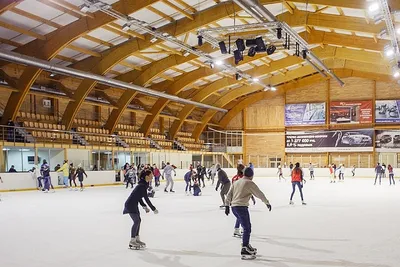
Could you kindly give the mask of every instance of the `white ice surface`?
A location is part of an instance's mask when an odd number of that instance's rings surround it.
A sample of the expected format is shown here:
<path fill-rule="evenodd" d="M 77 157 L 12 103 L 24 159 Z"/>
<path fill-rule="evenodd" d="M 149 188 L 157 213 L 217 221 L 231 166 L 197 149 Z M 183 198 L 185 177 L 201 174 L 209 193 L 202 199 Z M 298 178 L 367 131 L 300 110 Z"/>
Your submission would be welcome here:
<path fill-rule="evenodd" d="M 337 266 L 360 267 L 400 267 L 400 236 L 399 217 L 400 185 L 390 187 L 386 178 L 383 185 L 374 187 L 371 179 L 347 179 L 345 183 L 329 184 L 328 179 L 318 178 L 308 182 L 303 189 L 308 206 L 301 206 L 298 193 L 295 197 L 295 207 L 287 204 L 292 185 L 288 182 L 277 183 L 277 179 L 254 179 L 270 200 L 274 208 L 270 213 L 260 201 L 250 208 L 253 230 L 251 238 L 252 246 L 257 247 L 260 256 L 255 261 L 241 261 L 240 256 L 240 240 L 232 237 L 234 220 L 233 216 L 226 217 L 219 208 L 220 202 L 219 194 L 208 184 L 201 197 L 185 196 L 182 182 L 176 183 L 176 194 L 166 194 L 159 190 L 152 202 L 161 211 L 158 215 L 142 213 L 141 237 L 148 247 L 145 251 L 132 251 L 127 248 L 130 237 L 131 218 L 122 215 L 123 204 L 130 192 L 123 187 L 109 187 L 89 188 L 83 192 L 74 192 L 59 190 L 52 194 L 33 192 L 2 193 L 0 205 L 0 266 L 9 267 L 79 267 L 123 267 L 127 266 L 204 267 L 262 266 L 281 267 L 333 267 Z"/>

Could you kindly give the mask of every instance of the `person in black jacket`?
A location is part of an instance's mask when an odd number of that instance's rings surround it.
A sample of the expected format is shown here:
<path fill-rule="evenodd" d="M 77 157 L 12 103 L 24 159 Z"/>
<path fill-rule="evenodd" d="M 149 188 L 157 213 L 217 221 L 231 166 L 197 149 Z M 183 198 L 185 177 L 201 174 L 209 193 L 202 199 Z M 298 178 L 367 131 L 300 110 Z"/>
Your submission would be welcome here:
<path fill-rule="evenodd" d="M 217 162 L 216 167 L 218 178 L 218 180 L 215 191 L 216 190 L 217 192 L 221 183 L 221 189 L 220 194 L 222 201 L 223 205 L 220 206 L 220 208 L 225 208 L 225 195 L 227 195 L 230 189 L 231 184 L 230 180 L 227 175 L 225 171 L 221 169 L 221 165 L 218 163 Z"/>
<path fill-rule="evenodd" d="M 148 198 L 147 191 L 149 184 L 152 180 L 153 176 L 151 170 L 144 170 L 141 174 L 138 184 L 132 192 L 128 198 L 125 203 L 123 214 L 129 214 L 133 221 L 133 225 L 131 231 L 131 240 L 128 247 L 136 249 L 143 248 L 147 245 L 140 240 L 139 232 L 140 228 L 141 220 L 138 204 L 140 204 L 147 214 L 150 212 L 150 209 L 156 214 L 158 214 L 158 210 L 156 209 Z M 146 202 L 150 208 L 147 207 L 142 198 L 144 198 Z"/>

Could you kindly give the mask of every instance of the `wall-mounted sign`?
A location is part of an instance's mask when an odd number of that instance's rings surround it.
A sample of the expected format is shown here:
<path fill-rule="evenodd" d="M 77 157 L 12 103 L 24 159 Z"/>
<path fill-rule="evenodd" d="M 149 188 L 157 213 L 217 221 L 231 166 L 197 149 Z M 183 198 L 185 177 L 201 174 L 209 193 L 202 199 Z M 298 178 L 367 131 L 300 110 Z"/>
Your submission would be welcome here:
<path fill-rule="evenodd" d="M 400 123 L 400 112 L 399 114 L 400 106 L 400 100 L 377 100 L 375 104 L 375 119 L 376 123 Z"/>
<path fill-rule="evenodd" d="M 375 145 L 377 153 L 378 152 L 400 152 L 400 130 L 377 130 L 376 133 Z"/>
<path fill-rule="evenodd" d="M 311 125 L 321 125 L 325 124 L 325 112 L 326 110 L 325 103 L 306 103 L 302 104 L 285 104 L 285 126 Z"/>
<path fill-rule="evenodd" d="M 372 101 L 335 101 L 330 103 L 330 124 L 345 124 L 352 123 L 356 124 L 371 123 L 373 122 L 372 116 L 373 112 Z"/>

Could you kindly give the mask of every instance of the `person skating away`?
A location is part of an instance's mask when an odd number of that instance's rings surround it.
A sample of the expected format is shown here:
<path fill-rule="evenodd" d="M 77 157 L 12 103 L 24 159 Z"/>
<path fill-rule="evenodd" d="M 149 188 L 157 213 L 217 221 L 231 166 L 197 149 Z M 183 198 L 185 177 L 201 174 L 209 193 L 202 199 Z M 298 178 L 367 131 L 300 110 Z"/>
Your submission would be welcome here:
<path fill-rule="evenodd" d="M 262 200 L 262 202 L 266 204 L 270 212 L 272 207 L 264 194 L 259 188 L 253 181 L 254 171 L 250 168 L 246 168 L 244 171 L 244 177 L 236 181 L 228 193 L 225 204 L 225 214 L 229 215 L 231 206 L 232 212 L 235 216 L 240 222 L 243 228 L 241 255 L 243 260 L 252 259 L 256 259 L 257 250 L 250 245 L 251 224 L 249 211 L 248 208 L 250 199 L 253 195 L 258 198 Z"/>
<path fill-rule="evenodd" d="M 216 166 L 218 178 L 217 184 L 215 190 L 218 191 L 220 185 L 221 185 L 221 189 L 220 194 L 222 202 L 222 204 L 220 207 L 220 208 L 224 208 L 225 206 L 225 196 L 229 191 L 231 184 L 230 180 L 227 175 L 225 171 L 221 169 L 221 165 L 218 163 Z"/>
<path fill-rule="evenodd" d="M 387 168 L 388 170 L 389 175 L 389 179 L 390 185 L 392 185 L 392 181 L 394 186 L 395 184 L 394 175 L 393 168 L 390 163 Z"/>
<path fill-rule="evenodd" d="M 382 167 L 379 162 L 378 164 L 377 162 L 377 166 L 375 167 L 375 171 L 376 175 L 374 184 L 375 186 L 378 178 L 379 176 L 379 185 L 381 185 L 382 173 Z"/>
<path fill-rule="evenodd" d="M 315 180 L 314 171 L 314 167 L 312 163 L 310 163 L 309 166 L 310 180 Z"/>
<path fill-rule="evenodd" d="M 354 164 L 351 171 L 352 173 L 352 177 L 356 176 L 355 175 L 356 170 L 356 166 Z"/>
<path fill-rule="evenodd" d="M 285 182 L 286 181 L 286 177 L 285 179 L 283 175 L 283 170 L 281 165 L 278 165 L 278 169 L 277 174 L 279 175 L 278 179 L 279 177 L 279 181 L 280 183 L 282 178 Z"/>
<path fill-rule="evenodd" d="M 80 184 L 80 191 L 83 191 L 84 190 L 83 179 L 84 179 L 83 176 L 84 174 L 87 179 L 87 175 L 85 171 L 82 167 L 81 164 L 79 164 L 77 169 L 76 170 L 76 177 L 78 177 L 78 180 Z"/>
<path fill-rule="evenodd" d="M 334 169 L 332 165 L 327 166 L 329 167 L 330 183 L 336 183 L 336 178 L 334 174 Z"/>
<path fill-rule="evenodd" d="M 237 169 L 237 173 L 232 179 L 232 185 L 238 180 L 244 177 L 244 172 L 245 166 L 242 164 L 238 164 Z M 242 233 L 240 229 L 240 224 L 241 226 L 239 219 L 237 218 L 235 222 L 234 231 L 233 237 L 237 237 L 241 238 L 242 237 Z M 254 206 L 256 203 L 254 196 L 251 196 L 252 201 Z"/>
<path fill-rule="evenodd" d="M 303 185 L 303 181 L 305 181 L 303 178 L 303 172 L 301 168 L 300 167 L 300 163 L 296 162 L 295 167 L 292 171 L 291 175 L 292 181 L 292 191 L 289 204 L 292 205 L 294 204 L 293 199 L 294 194 L 296 190 L 296 186 L 298 187 L 300 194 L 302 202 L 302 205 L 306 205 L 306 203 L 304 201 L 303 193 L 302 189 Z"/>
<path fill-rule="evenodd" d="M 176 176 L 176 172 L 173 166 L 172 167 L 168 161 L 167 164 L 163 170 L 163 174 L 162 175 L 167 181 L 166 188 L 165 186 L 164 192 L 168 192 L 168 188 L 170 185 L 170 192 L 174 193 L 176 191 L 173 191 L 174 182 L 172 176 L 172 172 L 174 172 L 174 176 Z"/>
<path fill-rule="evenodd" d="M 343 164 L 341 164 L 339 171 L 339 178 L 343 183 L 344 179 L 345 169 L 345 165 Z"/>
<path fill-rule="evenodd" d="M 69 173 L 69 169 L 68 160 L 64 160 L 63 166 L 59 169 L 58 168 L 57 172 L 62 172 L 63 174 L 63 182 L 64 188 L 68 188 Z"/>
<path fill-rule="evenodd" d="M 72 182 L 74 183 L 75 191 L 79 190 L 77 189 L 76 178 L 76 169 L 73 164 L 72 162 L 69 167 L 69 180 L 70 190 L 74 190 L 72 188 Z"/>
<path fill-rule="evenodd" d="M 141 222 L 141 218 L 138 206 L 140 204 L 147 214 L 150 212 L 150 209 L 156 214 L 159 212 L 151 202 L 147 194 L 149 184 L 152 180 L 153 176 L 152 172 L 150 170 L 142 171 L 138 184 L 132 192 L 126 201 L 124 207 L 123 214 L 129 214 L 133 222 L 131 230 L 131 239 L 129 243 L 129 248 L 134 249 L 138 249 L 143 248 L 147 245 L 140 240 L 140 236 L 139 234 Z M 150 208 L 149 209 L 143 201 L 143 197 Z"/>
<path fill-rule="evenodd" d="M 157 166 L 156 165 L 155 163 L 153 166 L 153 173 L 155 180 L 155 187 L 157 188 L 160 184 L 160 179 L 161 173 Z"/>
<path fill-rule="evenodd" d="M 130 184 L 132 189 L 136 183 L 136 170 L 131 166 L 127 171 L 125 175 L 126 185 L 126 190 Z"/>

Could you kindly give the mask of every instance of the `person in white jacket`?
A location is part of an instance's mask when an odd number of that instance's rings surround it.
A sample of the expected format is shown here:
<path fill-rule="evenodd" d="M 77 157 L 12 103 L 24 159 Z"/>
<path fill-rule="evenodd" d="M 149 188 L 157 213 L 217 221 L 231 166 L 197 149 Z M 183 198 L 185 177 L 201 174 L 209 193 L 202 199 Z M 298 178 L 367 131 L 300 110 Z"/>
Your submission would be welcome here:
<path fill-rule="evenodd" d="M 174 193 L 176 191 L 173 191 L 174 182 L 172 176 L 172 172 L 174 172 L 174 176 L 176 176 L 176 172 L 174 167 L 169 164 L 171 163 L 167 162 L 167 164 L 163 170 L 163 174 L 162 175 L 167 181 L 166 188 L 165 186 L 164 192 L 168 192 L 167 188 L 168 190 L 169 185 L 171 185 L 170 190 L 170 192 Z"/>
<path fill-rule="evenodd" d="M 40 169 L 37 165 L 36 167 L 33 167 L 29 172 L 31 175 L 32 179 L 34 179 L 35 180 L 37 184 L 37 188 L 38 190 L 42 190 L 43 189 L 42 178 L 40 171 Z"/>

